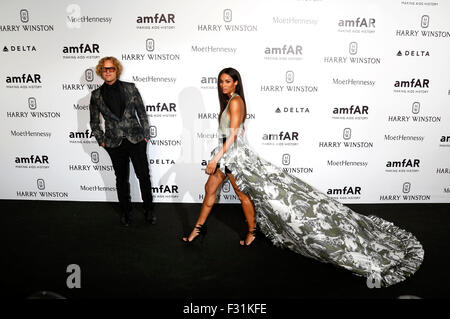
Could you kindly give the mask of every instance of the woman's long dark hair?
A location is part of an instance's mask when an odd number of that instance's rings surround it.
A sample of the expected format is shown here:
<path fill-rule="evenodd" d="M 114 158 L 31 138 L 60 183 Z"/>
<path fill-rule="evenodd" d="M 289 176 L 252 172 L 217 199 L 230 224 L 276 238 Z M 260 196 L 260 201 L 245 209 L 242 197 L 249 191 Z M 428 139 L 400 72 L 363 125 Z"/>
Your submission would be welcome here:
<path fill-rule="evenodd" d="M 238 83 L 236 87 L 235 93 L 237 93 L 242 99 L 243 100 L 245 109 L 244 110 L 245 114 L 243 122 L 245 122 L 246 116 L 247 115 L 246 108 L 246 104 L 244 94 L 243 86 L 242 82 L 241 77 L 238 71 L 233 68 L 229 67 L 224 69 L 219 73 L 217 82 L 218 94 L 220 105 L 220 110 L 218 119 L 220 123 L 220 120 L 221 116 L 227 105 L 229 101 L 229 99 L 228 95 L 222 93 L 222 91 L 220 87 L 220 78 L 222 74 L 226 74 L 230 76 L 233 80 L 234 82 L 238 81 Z"/>

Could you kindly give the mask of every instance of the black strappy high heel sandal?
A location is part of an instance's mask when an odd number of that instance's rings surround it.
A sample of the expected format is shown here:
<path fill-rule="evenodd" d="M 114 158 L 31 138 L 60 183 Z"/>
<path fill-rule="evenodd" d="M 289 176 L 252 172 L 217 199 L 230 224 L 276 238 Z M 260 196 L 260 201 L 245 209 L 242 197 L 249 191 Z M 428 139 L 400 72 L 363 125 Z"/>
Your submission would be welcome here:
<path fill-rule="evenodd" d="M 256 227 L 252 229 L 254 230 L 249 231 L 247 234 L 246 238 L 242 241 L 241 240 L 240 244 L 242 247 L 247 247 L 252 245 L 252 244 L 256 239 L 256 228 Z M 246 239 L 249 233 L 250 234 L 254 237 L 254 238 L 252 242 L 251 243 L 247 245 L 246 240 Z"/>
<path fill-rule="evenodd" d="M 192 244 L 197 237 L 201 236 L 201 242 L 202 244 L 205 236 L 206 236 L 207 232 L 207 226 L 202 224 L 198 224 L 200 225 L 195 226 L 194 230 L 195 228 L 197 235 L 190 241 L 188 240 L 189 236 L 185 237 L 183 237 L 182 241 L 189 245 L 190 244 Z"/>

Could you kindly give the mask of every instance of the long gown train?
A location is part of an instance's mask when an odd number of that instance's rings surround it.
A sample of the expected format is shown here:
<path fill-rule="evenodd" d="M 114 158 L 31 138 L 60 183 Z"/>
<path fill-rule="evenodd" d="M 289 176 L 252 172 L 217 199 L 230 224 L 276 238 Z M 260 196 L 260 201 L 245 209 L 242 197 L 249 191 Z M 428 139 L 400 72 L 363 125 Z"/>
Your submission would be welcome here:
<path fill-rule="evenodd" d="M 277 246 L 291 249 L 296 253 L 350 270 L 357 275 L 372 278 L 378 278 L 382 286 L 386 287 L 404 280 L 418 270 L 424 258 L 424 250 L 414 235 L 381 218 L 374 216 L 366 216 L 359 214 L 332 198 L 322 193 L 298 178 L 285 172 L 280 168 L 263 159 L 250 148 L 242 134 L 238 134 L 237 139 L 219 161 L 219 166 L 223 170 L 226 165 L 231 171 L 237 182 L 238 187 L 254 201 L 257 227 Z M 212 152 L 213 157 L 223 146 L 220 140 L 219 145 Z"/>

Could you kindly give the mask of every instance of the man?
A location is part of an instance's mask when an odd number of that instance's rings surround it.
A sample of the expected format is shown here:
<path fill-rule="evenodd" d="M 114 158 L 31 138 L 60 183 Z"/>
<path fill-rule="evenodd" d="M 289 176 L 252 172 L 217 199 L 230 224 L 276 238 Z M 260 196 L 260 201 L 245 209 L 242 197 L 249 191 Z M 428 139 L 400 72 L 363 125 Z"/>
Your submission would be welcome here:
<path fill-rule="evenodd" d="M 90 125 L 93 133 L 99 145 L 107 151 L 111 159 L 116 177 L 116 183 L 117 193 L 120 205 L 121 215 L 120 221 L 122 225 L 127 226 L 131 223 L 131 206 L 129 175 L 129 163 L 131 159 L 140 187 L 144 208 L 146 222 L 156 224 L 156 218 L 153 213 L 153 203 L 149 170 L 146 150 L 148 141 L 150 137 L 150 128 L 142 99 L 139 92 L 133 83 L 124 82 L 119 80 L 123 68 L 120 62 L 114 57 L 104 57 L 97 64 L 96 73 L 104 80 L 104 84 L 92 92 L 90 102 Z M 100 114 L 104 117 L 105 132 L 100 126 Z"/>

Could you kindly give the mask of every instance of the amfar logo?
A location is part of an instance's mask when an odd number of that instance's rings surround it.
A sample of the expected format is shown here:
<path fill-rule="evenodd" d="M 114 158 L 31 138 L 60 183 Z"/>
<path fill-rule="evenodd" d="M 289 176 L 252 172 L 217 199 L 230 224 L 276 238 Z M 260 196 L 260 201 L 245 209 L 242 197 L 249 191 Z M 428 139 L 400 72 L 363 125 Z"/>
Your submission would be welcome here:
<path fill-rule="evenodd" d="M 369 106 L 363 105 L 352 105 L 349 107 L 334 107 L 333 110 L 333 114 L 365 114 L 367 115 L 369 110 Z"/>
<path fill-rule="evenodd" d="M 175 23 L 175 14 L 170 13 L 168 14 L 161 14 L 157 13 L 153 16 L 138 16 L 136 22 L 139 24 L 166 24 Z"/>
<path fill-rule="evenodd" d="M 82 132 L 76 131 L 78 132 L 69 132 L 69 138 L 72 139 L 86 139 L 91 138 L 94 136 L 92 132 L 88 129 L 86 131 Z"/>
<path fill-rule="evenodd" d="M 224 22 L 231 22 L 232 20 L 232 10 L 230 9 L 225 9 L 223 12 L 223 18 Z"/>
<path fill-rule="evenodd" d="M 147 112 L 176 112 L 176 104 L 174 103 L 163 103 L 159 102 L 153 105 L 146 105 L 146 107 L 145 107 Z"/>
<path fill-rule="evenodd" d="M 81 43 L 81 44 L 74 46 L 64 46 L 63 49 L 63 53 L 68 54 L 74 54 L 93 53 L 100 53 L 99 50 L 99 44 L 94 44 L 96 43 L 91 44 L 85 43 Z"/>
<path fill-rule="evenodd" d="M 175 194 L 173 193 L 178 193 L 178 186 L 176 185 L 161 185 L 158 187 L 152 187 L 152 192 L 156 194 L 166 193 Z"/>
<path fill-rule="evenodd" d="M 342 188 L 328 189 L 327 191 L 327 195 L 361 195 L 361 187 L 359 186 L 346 186 Z"/>
<path fill-rule="evenodd" d="M 386 166 L 386 167 L 391 168 L 391 167 L 398 168 L 403 168 L 410 167 L 419 168 L 420 166 L 420 159 L 404 159 L 401 161 L 387 161 Z"/>
<path fill-rule="evenodd" d="M 405 81 L 397 81 L 394 83 L 394 87 L 399 88 L 397 87 L 404 88 L 429 88 L 429 84 L 430 80 L 428 79 L 417 79 L 413 78 L 413 79 Z"/>
<path fill-rule="evenodd" d="M 294 140 L 298 141 L 299 132 L 294 132 L 296 131 L 290 132 L 284 132 L 282 131 L 278 134 L 263 134 L 263 140 L 290 140 L 288 141 Z"/>
<path fill-rule="evenodd" d="M 359 17 L 353 20 L 339 20 L 338 25 L 339 27 L 358 28 L 375 28 L 375 19 L 373 18 L 361 18 Z"/>
<path fill-rule="evenodd" d="M 32 155 L 28 157 L 16 157 L 15 159 L 15 163 L 18 164 L 49 164 L 48 157 L 47 155 Z"/>
<path fill-rule="evenodd" d="M 39 74 L 22 74 L 22 76 L 7 76 L 6 79 L 6 83 L 10 84 L 13 83 L 42 83 L 41 80 L 41 75 Z"/>
<path fill-rule="evenodd" d="M 268 55 L 303 55 L 302 51 L 303 49 L 301 45 L 286 45 L 286 44 L 281 47 L 271 47 L 273 48 L 267 47 L 265 49 L 265 54 Z"/>

